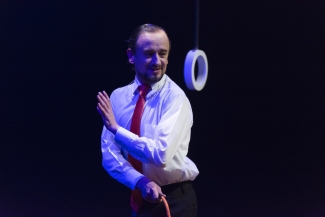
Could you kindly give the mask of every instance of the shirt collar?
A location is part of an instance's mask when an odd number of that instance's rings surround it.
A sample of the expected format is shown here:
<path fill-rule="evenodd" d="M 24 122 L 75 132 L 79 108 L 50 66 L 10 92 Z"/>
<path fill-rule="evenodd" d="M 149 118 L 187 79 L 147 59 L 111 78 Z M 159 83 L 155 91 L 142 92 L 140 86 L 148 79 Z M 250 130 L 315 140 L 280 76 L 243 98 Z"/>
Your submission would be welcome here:
<path fill-rule="evenodd" d="M 150 95 L 158 90 L 164 85 L 167 78 L 167 76 L 165 73 L 161 79 L 159 79 L 161 80 L 155 83 L 150 85 L 151 86 L 151 90 L 149 92 L 147 96 Z M 138 93 L 138 86 L 142 85 L 141 84 L 141 83 L 137 78 L 135 75 L 135 82 L 134 80 L 133 91 L 134 89 L 133 93 L 136 94 Z"/>

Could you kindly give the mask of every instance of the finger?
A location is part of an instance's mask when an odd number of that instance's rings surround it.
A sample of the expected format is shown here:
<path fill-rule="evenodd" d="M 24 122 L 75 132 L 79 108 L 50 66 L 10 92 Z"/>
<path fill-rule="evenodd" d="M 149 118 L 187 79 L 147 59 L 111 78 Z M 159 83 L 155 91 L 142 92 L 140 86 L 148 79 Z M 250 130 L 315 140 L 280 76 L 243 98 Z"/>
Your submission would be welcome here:
<path fill-rule="evenodd" d="M 98 101 L 102 106 L 103 108 L 107 109 L 108 107 L 107 103 L 106 103 L 104 98 L 103 97 L 103 96 L 98 95 L 97 97 Z"/>
<path fill-rule="evenodd" d="M 104 113 L 104 112 L 102 107 L 99 103 L 97 106 L 97 110 L 102 117 Z"/>
<path fill-rule="evenodd" d="M 162 193 L 159 193 L 160 199 L 162 197 L 166 197 L 166 195 Z"/>
<path fill-rule="evenodd" d="M 98 98 L 101 99 L 103 100 L 101 101 L 106 101 L 107 100 L 104 95 L 100 92 L 98 92 Z"/>
<path fill-rule="evenodd" d="M 102 92 L 98 92 L 99 95 L 104 96 L 104 94 Z"/>
<path fill-rule="evenodd" d="M 109 98 L 108 94 L 104 91 L 103 92 L 104 95 L 108 100 Z"/>
<path fill-rule="evenodd" d="M 102 93 L 99 93 L 99 98 L 103 100 L 102 101 L 107 105 L 105 106 L 110 107 L 110 99 L 105 97 Z"/>
<path fill-rule="evenodd" d="M 153 193 L 152 198 L 155 203 L 161 202 L 162 200 L 160 197 L 160 193 L 157 191 L 161 189 L 153 189 L 155 190 L 151 193 Z"/>
<path fill-rule="evenodd" d="M 98 104 L 96 108 L 99 114 L 102 115 L 102 112 L 100 108 L 99 109 L 99 105 Z"/>
<path fill-rule="evenodd" d="M 159 198 L 156 196 L 159 194 L 155 194 L 155 189 L 148 189 L 145 193 L 144 191 L 143 197 L 145 200 L 151 203 L 157 203 L 159 202 Z"/>
<path fill-rule="evenodd" d="M 104 101 L 109 100 L 109 98 L 106 92 L 102 91 L 104 92 L 99 92 L 98 94 L 104 99 L 106 100 Z"/>
<path fill-rule="evenodd" d="M 99 102 L 102 101 L 103 103 L 103 99 L 99 93 L 97 96 L 97 98 Z"/>
<path fill-rule="evenodd" d="M 144 199 L 149 202 L 152 203 L 154 203 L 149 193 L 142 193 L 142 195 L 143 199 Z"/>
<path fill-rule="evenodd" d="M 106 111 L 105 107 L 104 107 L 100 104 L 98 102 L 98 107 L 100 111 L 101 116 L 106 119 L 107 115 L 107 111 Z"/>

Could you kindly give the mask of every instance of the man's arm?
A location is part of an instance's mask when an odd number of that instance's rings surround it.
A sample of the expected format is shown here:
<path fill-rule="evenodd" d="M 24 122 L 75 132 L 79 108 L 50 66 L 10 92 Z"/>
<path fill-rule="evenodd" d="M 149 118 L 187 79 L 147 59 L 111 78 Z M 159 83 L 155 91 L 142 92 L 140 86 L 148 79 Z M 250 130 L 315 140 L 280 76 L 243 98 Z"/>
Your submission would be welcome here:
<path fill-rule="evenodd" d="M 190 137 L 191 128 L 193 123 L 192 110 L 187 98 L 184 94 L 173 95 L 175 96 L 169 98 L 164 107 L 158 125 L 143 124 L 144 130 L 143 135 L 140 137 L 127 130 L 122 127 L 118 129 L 115 135 L 115 141 L 118 143 L 134 157 L 142 162 L 160 167 L 165 167 L 174 157 L 177 151 L 182 150 L 178 153 L 180 157 L 185 159 L 187 153 Z"/>
<path fill-rule="evenodd" d="M 186 156 L 190 137 L 190 131 L 193 121 L 191 106 L 184 94 L 177 94 L 170 98 L 165 107 L 158 126 L 144 126 L 149 128 L 145 130 L 145 135 L 141 137 L 117 125 L 114 116 L 109 98 L 105 92 L 98 95 L 99 101 L 98 109 L 102 116 L 106 128 L 115 134 L 115 141 L 118 143 L 134 157 L 144 163 L 152 164 L 163 167 L 172 159 L 179 148 L 182 145 L 184 157 Z"/>
<path fill-rule="evenodd" d="M 120 151 L 121 148 L 119 146 L 114 140 L 114 135 L 119 126 L 117 124 L 115 120 L 113 109 L 112 105 L 108 96 L 105 91 L 104 93 L 99 93 L 97 97 L 99 102 L 97 106 L 98 111 L 102 117 L 105 127 L 103 128 L 102 137 L 101 148 L 103 157 L 102 162 L 103 166 L 108 173 L 116 180 L 132 189 L 136 188 L 140 190 L 144 199 L 152 203 L 161 202 L 159 195 L 162 195 L 161 189 L 157 184 L 150 180 L 142 174 L 135 170 L 129 162 L 125 160 Z"/>
<path fill-rule="evenodd" d="M 101 143 L 102 157 L 103 157 L 102 162 L 104 169 L 115 179 L 133 190 L 138 189 L 140 190 L 144 199 L 148 201 L 153 203 L 157 202 L 161 202 L 161 199 L 159 198 L 159 194 L 162 194 L 161 189 L 157 184 L 150 180 L 142 174 L 135 170 L 132 166 L 121 154 L 119 145 L 114 142 L 114 135 L 110 132 L 104 127 L 102 135 L 102 145 Z"/>
<path fill-rule="evenodd" d="M 98 93 L 97 98 L 98 99 L 97 110 L 101 116 L 104 124 L 101 139 L 102 163 L 105 170 L 115 179 L 121 183 L 134 190 L 138 181 L 144 176 L 133 168 L 131 164 L 123 157 L 121 153 L 121 149 L 120 145 L 115 142 L 115 137 L 114 135 L 119 127 L 116 122 L 113 109 L 113 105 L 110 100 L 110 99 L 105 91 Z"/>
<path fill-rule="evenodd" d="M 122 156 L 121 152 L 121 148 L 119 144 L 114 141 L 114 135 L 104 127 L 101 138 L 102 165 L 107 172 L 115 179 L 121 183 L 125 185 L 131 189 L 135 189 L 137 183 L 144 175 L 135 170 L 129 162 Z"/>

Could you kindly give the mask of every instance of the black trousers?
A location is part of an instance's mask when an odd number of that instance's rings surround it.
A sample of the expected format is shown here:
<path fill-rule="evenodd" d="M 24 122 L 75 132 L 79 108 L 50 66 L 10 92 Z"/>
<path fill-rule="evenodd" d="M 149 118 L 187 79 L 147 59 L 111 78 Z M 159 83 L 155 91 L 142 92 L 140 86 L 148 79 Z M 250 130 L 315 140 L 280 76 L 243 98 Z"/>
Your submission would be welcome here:
<path fill-rule="evenodd" d="M 197 217 L 197 200 L 195 192 L 192 187 L 191 181 L 182 182 L 168 185 L 161 187 L 163 193 L 166 194 L 166 199 L 168 203 L 172 217 Z M 159 203 L 152 203 L 145 201 L 143 205 L 138 212 L 137 217 L 166 217 L 166 210 L 163 202 Z"/>

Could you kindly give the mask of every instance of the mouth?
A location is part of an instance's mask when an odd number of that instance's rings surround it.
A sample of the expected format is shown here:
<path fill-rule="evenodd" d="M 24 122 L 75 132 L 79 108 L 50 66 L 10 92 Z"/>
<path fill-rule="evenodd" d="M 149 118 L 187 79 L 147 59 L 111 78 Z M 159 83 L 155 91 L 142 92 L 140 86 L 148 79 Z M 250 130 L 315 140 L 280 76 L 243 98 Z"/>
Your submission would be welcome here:
<path fill-rule="evenodd" d="M 161 70 L 161 68 L 150 68 L 150 70 L 154 73 L 159 73 Z"/>

